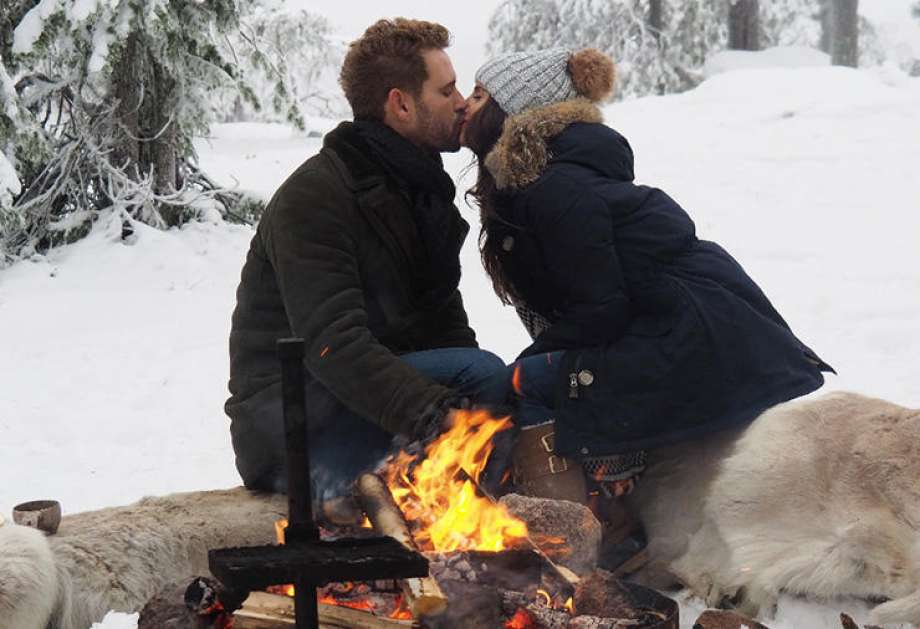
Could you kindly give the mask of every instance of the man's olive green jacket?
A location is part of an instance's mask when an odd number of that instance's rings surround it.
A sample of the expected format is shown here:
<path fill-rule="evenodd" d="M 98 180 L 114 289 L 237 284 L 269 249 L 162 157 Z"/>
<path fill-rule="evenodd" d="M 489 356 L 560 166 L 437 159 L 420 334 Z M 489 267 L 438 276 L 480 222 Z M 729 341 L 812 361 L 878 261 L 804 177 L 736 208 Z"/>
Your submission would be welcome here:
<path fill-rule="evenodd" d="M 321 152 L 301 165 L 279 188 L 263 214 L 243 268 L 230 335 L 230 393 L 225 409 L 232 419 L 245 400 L 280 381 L 280 364 L 275 353 L 276 339 L 292 336 L 305 338 L 308 381 L 314 378 L 346 406 L 392 433 L 405 432 L 424 410 L 448 397 L 452 392 L 400 361 L 398 354 L 443 347 L 476 347 L 475 333 L 470 328 L 458 289 L 434 309 L 422 310 L 415 306 L 420 296 L 415 273 L 426 264 L 426 254 L 409 207 L 411 192 L 405 190 L 373 159 L 373 154 L 348 123 L 343 123 L 326 137 Z"/>

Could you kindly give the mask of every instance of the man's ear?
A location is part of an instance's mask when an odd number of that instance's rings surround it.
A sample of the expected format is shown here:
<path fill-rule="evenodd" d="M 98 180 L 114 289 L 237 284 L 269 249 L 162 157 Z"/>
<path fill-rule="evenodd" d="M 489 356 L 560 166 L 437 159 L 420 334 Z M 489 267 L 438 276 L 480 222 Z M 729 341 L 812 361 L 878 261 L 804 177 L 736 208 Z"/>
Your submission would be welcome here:
<path fill-rule="evenodd" d="M 392 88 L 387 95 L 386 108 L 388 113 L 396 120 L 403 122 L 408 122 L 414 113 L 414 102 L 408 95 L 398 88 Z"/>

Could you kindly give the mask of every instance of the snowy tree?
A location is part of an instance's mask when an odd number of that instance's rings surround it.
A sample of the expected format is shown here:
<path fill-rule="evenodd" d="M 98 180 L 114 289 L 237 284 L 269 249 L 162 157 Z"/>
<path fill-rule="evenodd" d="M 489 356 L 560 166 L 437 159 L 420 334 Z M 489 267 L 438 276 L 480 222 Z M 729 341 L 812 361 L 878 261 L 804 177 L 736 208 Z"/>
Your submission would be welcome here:
<path fill-rule="evenodd" d="M 549 48 L 560 44 L 554 37 L 559 27 L 559 8 L 555 0 L 506 0 L 495 11 L 489 21 L 489 40 L 487 44 L 487 52 L 493 55 L 508 51 L 516 51 Z"/>
<path fill-rule="evenodd" d="M 649 0 L 648 20 L 648 24 L 653 33 L 656 37 L 660 37 L 660 35 L 664 30 L 665 26 L 664 17 L 664 0 Z"/>
<path fill-rule="evenodd" d="M 219 95 L 233 92 L 258 110 L 263 100 L 246 77 L 242 59 L 265 40 L 251 37 L 235 49 L 227 41 L 239 32 L 241 17 L 260 5 L 259 0 L 1 0 L 19 11 L 17 16 L 3 12 L 2 51 L 0 142 L 4 157 L 0 164 L 5 190 L 0 199 L 0 260 L 81 237 L 98 216 L 109 213 L 165 228 L 216 211 L 235 217 L 241 198 L 217 187 L 198 167 L 192 141 L 223 113 Z M 303 122 L 297 90 L 290 87 L 293 74 L 301 70 L 286 68 L 266 53 L 274 67 L 270 104 L 279 115 L 296 124 Z M 11 166 L 20 185 L 7 175 Z"/>
<path fill-rule="evenodd" d="M 691 0 L 675 10 L 673 1 L 653 0 L 506 0 L 494 13 L 490 22 L 489 53 L 494 54 L 507 51 L 536 49 L 559 46 L 573 48 L 595 47 L 604 51 L 617 61 L 617 95 L 622 96 L 672 92 L 692 86 L 700 80 L 697 62 L 699 47 L 692 43 L 712 36 L 712 30 L 695 20 L 695 16 L 704 16 L 707 12 L 697 10 L 698 5 L 710 3 L 714 0 Z M 691 29 L 681 33 L 680 28 Z"/>
<path fill-rule="evenodd" d="M 859 53 L 859 28 L 860 22 L 858 12 L 858 0 L 830 0 L 829 7 L 829 16 L 827 22 L 830 28 L 830 51 L 833 64 L 854 67 L 858 67 Z"/>
<path fill-rule="evenodd" d="M 574 49 L 592 46 L 603 50 L 617 62 L 617 93 L 618 97 L 679 91 L 692 87 L 702 80 L 701 67 L 708 53 L 726 46 L 728 6 L 725 0 L 551 0 L 508 0 L 500 6 L 491 19 L 489 51 L 493 54 L 505 51 L 535 49 L 561 45 Z"/>
<path fill-rule="evenodd" d="M 760 5 L 761 42 L 763 47 L 784 46 L 814 46 L 818 45 L 821 33 L 820 14 L 821 9 L 819 0 L 771 0 Z"/>
<path fill-rule="evenodd" d="M 830 0 L 677 0 L 506 0 L 495 12 L 490 21 L 489 53 L 560 46 L 576 49 L 591 46 L 601 49 L 617 61 L 617 97 L 681 91 L 693 87 L 702 80 L 702 66 L 709 55 L 731 46 L 749 49 L 785 45 L 818 46 L 822 31 L 823 3 Z M 870 23 L 862 18 L 859 23 L 860 55 L 872 63 L 885 57 Z M 832 0 L 836 2 L 856 2 L 852 0 Z"/>
<path fill-rule="evenodd" d="M 222 44 L 225 51 L 237 60 L 254 92 L 249 99 L 245 98 L 232 86 L 216 96 L 223 112 L 222 120 L 255 120 L 273 122 L 289 122 L 303 129 L 306 118 L 312 116 L 343 117 L 351 110 L 337 84 L 338 71 L 347 48 L 345 43 L 334 38 L 330 23 L 324 17 L 301 10 L 291 11 L 256 7 L 251 14 L 243 16 L 240 29 L 227 35 Z"/>
<path fill-rule="evenodd" d="M 760 46 L 760 9 L 758 0 L 731 0 L 729 11 L 729 37 L 728 48 L 738 50 L 758 50 Z"/>

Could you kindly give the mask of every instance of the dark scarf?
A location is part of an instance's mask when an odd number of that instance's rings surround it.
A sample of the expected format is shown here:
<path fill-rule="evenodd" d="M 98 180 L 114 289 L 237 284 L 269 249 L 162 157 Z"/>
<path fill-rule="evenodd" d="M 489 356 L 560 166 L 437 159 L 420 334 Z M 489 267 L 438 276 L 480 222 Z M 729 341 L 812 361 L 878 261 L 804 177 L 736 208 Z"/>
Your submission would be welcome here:
<path fill-rule="evenodd" d="M 408 189 L 411 200 L 411 210 L 427 255 L 428 263 L 414 270 L 422 295 L 418 306 L 425 309 L 442 306 L 458 287 L 461 273 L 459 258 L 460 250 L 470 228 L 453 203 L 456 190 L 451 178 L 443 169 L 443 163 L 438 153 L 427 153 L 381 122 L 360 120 L 354 122 L 354 129 L 367 143 L 386 170 Z"/>

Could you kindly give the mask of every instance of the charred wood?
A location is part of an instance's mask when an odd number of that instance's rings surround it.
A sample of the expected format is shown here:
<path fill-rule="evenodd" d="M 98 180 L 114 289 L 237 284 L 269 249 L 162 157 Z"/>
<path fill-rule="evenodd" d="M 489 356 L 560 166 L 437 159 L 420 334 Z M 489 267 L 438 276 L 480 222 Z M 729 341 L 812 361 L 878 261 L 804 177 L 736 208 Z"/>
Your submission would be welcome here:
<path fill-rule="evenodd" d="M 446 610 L 439 615 L 422 618 L 421 626 L 427 629 L 453 629 L 459 627 L 466 629 L 494 629 L 503 625 L 501 598 L 499 590 L 492 586 L 461 581 L 447 581 L 439 583 L 449 600 Z"/>
<path fill-rule="evenodd" d="M 624 626 L 629 626 L 625 621 L 631 621 L 636 627 L 664 629 L 677 629 L 679 625 L 679 610 L 676 602 L 654 590 L 618 579 L 605 570 L 598 570 L 582 579 L 575 591 L 574 602 L 574 613 L 619 621 Z"/>
<path fill-rule="evenodd" d="M 748 617 L 736 612 L 728 610 L 706 610 L 699 617 L 693 625 L 693 629 L 769 629 L 766 626 Z"/>
<path fill-rule="evenodd" d="M 431 575 L 440 583 L 447 581 L 466 581 L 501 589 L 522 591 L 541 581 L 544 563 L 541 557 L 530 548 L 506 550 L 499 552 L 471 551 L 429 556 Z"/>
<path fill-rule="evenodd" d="M 228 626 L 232 612 L 240 607 L 249 592 L 238 592 L 225 589 L 219 582 L 205 577 L 196 577 L 190 580 L 185 579 L 168 585 L 150 599 L 140 612 L 138 622 L 138 629 L 161 629 L 165 627 L 172 629 L 223 629 Z"/>

